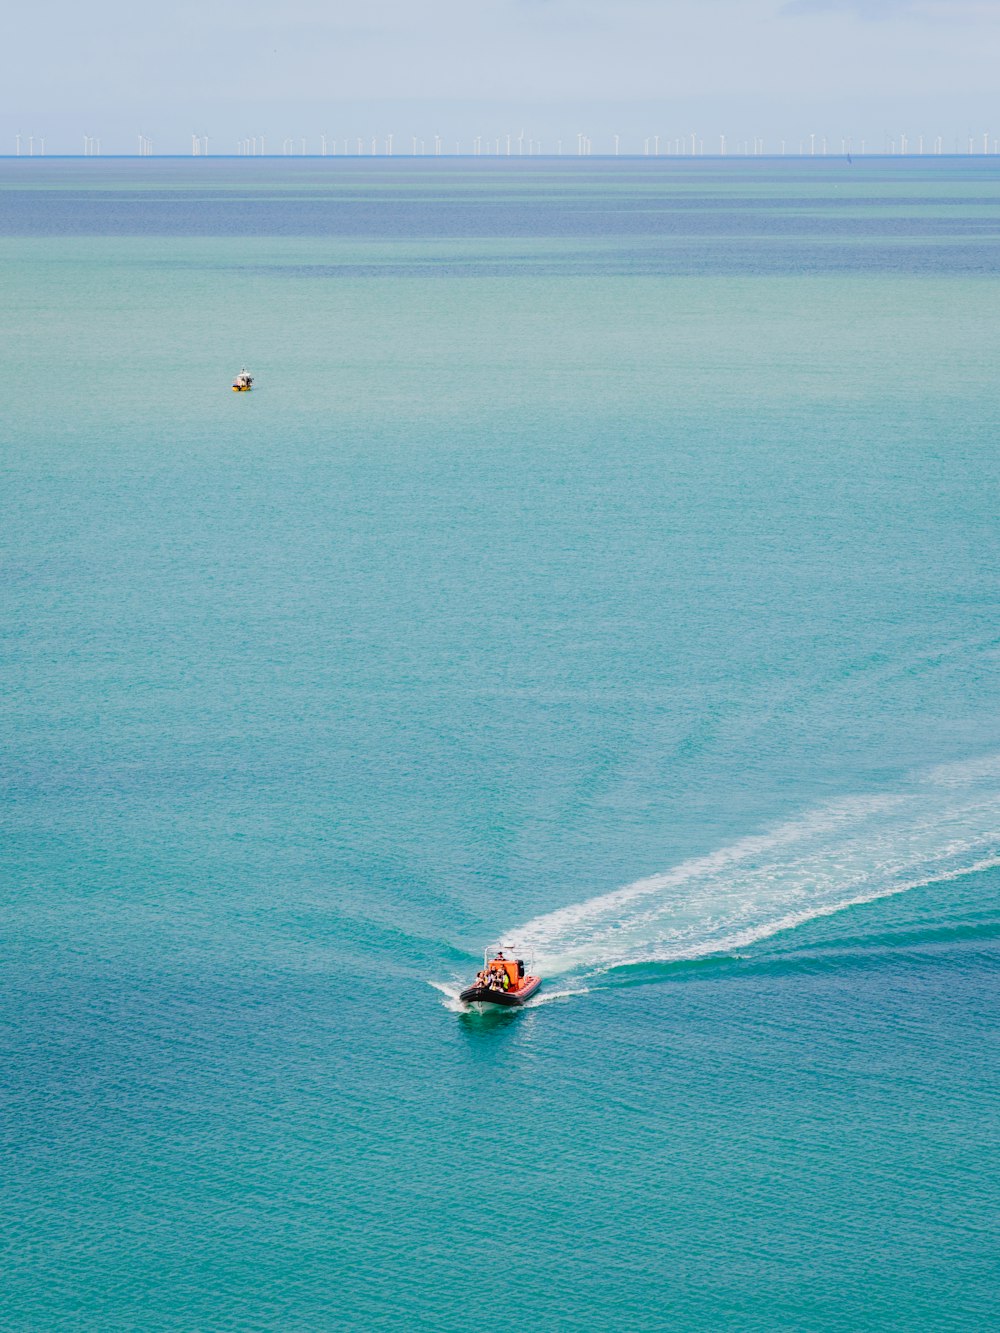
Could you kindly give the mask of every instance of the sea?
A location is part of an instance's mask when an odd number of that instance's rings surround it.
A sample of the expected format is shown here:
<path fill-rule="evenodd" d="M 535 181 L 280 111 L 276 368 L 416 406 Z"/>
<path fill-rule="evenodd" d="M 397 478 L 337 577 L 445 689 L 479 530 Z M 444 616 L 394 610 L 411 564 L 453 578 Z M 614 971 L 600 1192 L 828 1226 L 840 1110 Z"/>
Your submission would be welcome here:
<path fill-rule="evenodd" d="M 0 1325 L 6 1330 L 918 1330 L 995 1326 L 1000 1205 L 1000 541 L 1000 159 L 994 158 L 25 158 L 0 160 Z M 544 986 L 524 1011 L 466 1012 L 456 998 L 496 943 L 532 963 Z M 230 392 L 242 365 L 256 377 L 251 394 Z"/>

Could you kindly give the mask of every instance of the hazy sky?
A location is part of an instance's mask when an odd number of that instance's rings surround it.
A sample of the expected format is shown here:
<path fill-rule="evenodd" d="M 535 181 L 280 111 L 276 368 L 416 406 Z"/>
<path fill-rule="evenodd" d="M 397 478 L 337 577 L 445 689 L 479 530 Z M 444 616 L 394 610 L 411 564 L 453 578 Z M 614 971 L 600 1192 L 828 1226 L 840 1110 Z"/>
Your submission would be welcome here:
<path fill-rule="evenodd" d="M 160 6 L 108 0 L 87 4 L 44 0 L 8 11 L 0 64 L 0 151 L 11 152 L 14 133 L 46 135 L 48 151 L 79 151 L 82 134 L 101 135 L 104 151 L 134 148 L 138 131 L 152 136 L 157 152 L 186 149 L 193 131 L 210 135 L 213 151 L 230 151 L 237 136 L 264 133 L 276 151 L 283 136 L 307 136 L 313 150 L 320 136 L 395 135 L 398 146 L 439 133 L 451 149 L 455 140 L 525 131 L 551 149 L 558 134 L 569 144 L 584 130 L 600 151 L 616 131 L 634 151 L 642 134 L 699 134 L 714 151 L 723 132 L 734 142 L 755 135 L 792 142 L 813 132 L 837 142 L 846 134 L 879 146 L 887 135 L 944 135 L 948 147 L 972 134 L 1000 137 L 1000 0 L 422 0 L 374 0 L 352 5 L 305 0 L 266 5 L 256 0 L 185 0 Z"/>

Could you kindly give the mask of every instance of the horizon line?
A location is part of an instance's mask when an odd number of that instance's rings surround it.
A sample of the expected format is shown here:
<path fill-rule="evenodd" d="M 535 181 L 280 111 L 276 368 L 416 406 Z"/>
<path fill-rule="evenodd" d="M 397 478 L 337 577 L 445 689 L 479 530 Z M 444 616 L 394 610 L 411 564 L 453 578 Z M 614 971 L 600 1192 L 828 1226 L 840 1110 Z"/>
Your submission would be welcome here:
<path fill-rule="evenodd" d="M 180 152 L 172 153 L 0 153 L 0 160 L 22 161 L 73 160 L 172 160 L 197 161 L 209 158 L 216 160 L 277 160 L 286 161 L 317 160 L 352 160 L 417 161 L 455 159 L 520 162 L 543 159 L 556 161 L 617 160 L 642 161 L 664 160 L 673 161 L 712 160 L 718 161 L 803 160 L 852 160 L 856 157 L 870 159 L 925 159 L 952 158 L 986 160 L 1000 157 L 1000 152 L 941 151 L 937 152 L 901 152 L 861 150 L 854 149 L 848 151 L 817 153 L 804 152 L 724 153 L 713 152 L 677 153 L 574 152 L 517 154 L 460 152 L 440 153 L 189 153 Z"/>

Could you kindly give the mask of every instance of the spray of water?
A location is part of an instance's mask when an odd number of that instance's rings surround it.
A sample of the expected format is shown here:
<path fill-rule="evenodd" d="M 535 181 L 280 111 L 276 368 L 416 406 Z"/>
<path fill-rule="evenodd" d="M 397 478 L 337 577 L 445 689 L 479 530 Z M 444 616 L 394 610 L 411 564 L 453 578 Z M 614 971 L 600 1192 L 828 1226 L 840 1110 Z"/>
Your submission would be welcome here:
<path fill-rule="evenodd" d="M 973 762 L 939 767 L 918 775 L 895 792 L 842 800 L 806 812 L 802 816 L 661 873 L 539 917 L 506 933 L 535 959 L 536 970 L 546 977 L 570 973 L 580 975 L 636 963 L 679 960 L 731 951 L 814 918 L 875 899 L 1000 865 L 1000 755 Z"/>

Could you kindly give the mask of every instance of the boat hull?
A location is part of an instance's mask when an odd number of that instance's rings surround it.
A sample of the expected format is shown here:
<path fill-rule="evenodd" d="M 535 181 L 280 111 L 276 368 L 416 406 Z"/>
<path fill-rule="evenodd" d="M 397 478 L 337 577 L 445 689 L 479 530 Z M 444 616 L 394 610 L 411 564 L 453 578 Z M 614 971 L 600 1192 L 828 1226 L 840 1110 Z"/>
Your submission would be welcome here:
<path fill-rule="evenodd" d="M 525 977 L 521 985 L 515 990 L 505 991 L 478 985 L 472 986 L 461 992 L 459 999 L 465 1004 L 492 1005 L 503 1007 L 520 1007 L 536 993 L 541 983 L 541 977 Z"/>

